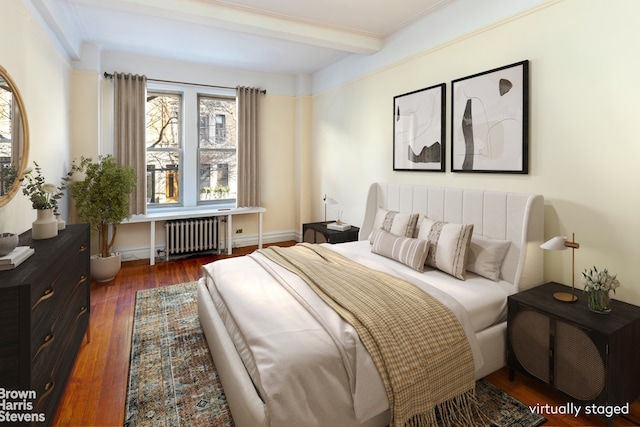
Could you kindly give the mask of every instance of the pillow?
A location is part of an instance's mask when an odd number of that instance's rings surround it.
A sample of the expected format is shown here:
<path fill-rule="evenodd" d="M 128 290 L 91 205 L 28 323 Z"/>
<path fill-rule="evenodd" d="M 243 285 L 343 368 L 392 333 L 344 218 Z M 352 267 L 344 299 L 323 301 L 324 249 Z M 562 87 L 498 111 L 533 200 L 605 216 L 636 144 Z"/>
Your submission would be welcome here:
<path fill-rule="evenodd" d="M 395 211 L 390 211 L 379 207 L 375 217 L 371 235 L 370 236 L 370 242 L 372 245 L 378 230 L 383 230 L 399 236 L 409 237 L 413 237 L 419 215 L 417 214 L 402 213 Z"/>
<path fill-rule="evenodd" d="M 429 241 L 399 236 L 380 229 L 376 234 L 372 247 L 372 252 L 398 261 L 420 272 L 424 272 L 424 267 L 429 248 Z"/>
<path fill-rule="evenodd" d="M 487 238 L 486 236 L 472 236 L 467 259 L 466 269 L 470 271 L 494 281 L 498 281 L 500 276 L 500 271 L 502 263 L 511 243 L 510 241 Z"/>
<path fill-rule="evenodd" d="M 451 275 L 459 279 L 464 280 L 467 254 L 473 230 L 473 224 L 468 225 L 447 223 L 443 221 L 436 221 L 424 216 L 419 228 L 417 239 L 429 240 L 429 252 L 426 260 L 426 264 Z"/>

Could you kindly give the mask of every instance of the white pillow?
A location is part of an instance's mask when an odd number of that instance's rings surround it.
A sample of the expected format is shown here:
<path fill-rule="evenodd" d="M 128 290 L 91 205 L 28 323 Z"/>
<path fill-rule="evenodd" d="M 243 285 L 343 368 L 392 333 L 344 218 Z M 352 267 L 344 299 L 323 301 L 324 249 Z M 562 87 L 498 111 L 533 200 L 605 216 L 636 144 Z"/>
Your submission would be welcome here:
<path fill-rule="evenodd" d="M 402 213 L 395 211 L 390 211 L 382 208 L 378 208 L 370 237 L 370 242 L 372 245 L 378 230 L 383 230 L 399 236 L 408 237 L 413 237 L 418 219 L 419 214 Z"/>
<path fill-rule="evenodd" d="M 429 252 L 426 260 L 426 264 L 431 266 L 462 280 L 465 279 L 466 258 L 473 230 L 473 224 L 468 225 L 460 224 L 453 224 L 442 221 L 435 221 L 425 216 L 420 224 L 417 239 L 429 240 Z"/>
<path fill-rule="evenodd" d="M 420 272 L 424 272 L 424 267 L 429 248 L 428 241 L 406 237 L 398 236 L 383 230 L 379 230 L 376 234 L 371 248 L 372 252 L 398 261 Z"/>
<path fill-rule="evenodd" d="M 470 271 L 494 281 L 498 281 L 500 277 L 500 271 L 502 263 L 511 243 L 510 241 L 487 238 L 488 237 L 472 235 L 467 260 L 466 269 Z"/>

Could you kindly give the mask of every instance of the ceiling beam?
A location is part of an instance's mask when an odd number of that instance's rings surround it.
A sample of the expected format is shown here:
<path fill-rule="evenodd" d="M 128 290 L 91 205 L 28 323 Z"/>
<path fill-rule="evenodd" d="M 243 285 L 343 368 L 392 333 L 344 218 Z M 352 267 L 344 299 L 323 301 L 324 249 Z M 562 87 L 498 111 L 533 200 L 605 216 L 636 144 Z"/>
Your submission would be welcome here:
<path fill-rule="evenodd" d="M 244 9 L 226 6 L 203 0 L 185 0 L 178 2 L 174 0 L 70 0 L 78 6 L 84 5 L 153 17 L 183 21 L 184 22 L 208 26 L 255 35 L 308 44 L 352 53 L 367 54 L 378 52 L 383 46 L 383 38 L 371 35 L 359 33 L 300 20 L 288 19 L 281 16 L 259 13 Z"/>

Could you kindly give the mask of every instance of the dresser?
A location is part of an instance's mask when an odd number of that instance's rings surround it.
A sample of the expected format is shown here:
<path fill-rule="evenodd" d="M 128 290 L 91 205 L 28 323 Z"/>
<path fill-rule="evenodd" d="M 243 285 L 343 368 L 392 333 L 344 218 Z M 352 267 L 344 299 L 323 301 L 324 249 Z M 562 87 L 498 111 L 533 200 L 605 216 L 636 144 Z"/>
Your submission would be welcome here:
<path fill-rule="evenodd" d="M 552 282 L 510 296 L 508 302 L 508 365 L 513 379 L 514 369 L 534 377 L 549 385 L 592 414 L 605 416 L 610 426 L 612 416 L 622 414 L 640 395 L 640 365 L 637 359 L 640 352 L 640 307 L 612 299 L 612 311 L 608 314 L 592 313 L 587 306 L 587 297 L 581 288 L 575 290 L 578 300 L 573 303 L 559 302 L 552 297 L 554 292 L 567 291 L 568 287 Z"/>
<path fill-rule="evenodd" d="M 34 414 L 45 419 L 45 424 L 50 424 L 81 345 L 88 331 L 90 307 L 90 273 L 89 254 L 90 236 L 88 224 L 66 226 L 55 238 L 43 240 L 32 240 L 30 231 L 21 234 L 19 246 L 32 246 L 36 252 L 16 269 L 0 272 L 0 389 L 22 391 L 26 409 L 8 411 L 15 414 Z M 4 400 L 14 404 L 23 400 L 14 396 Z"/>

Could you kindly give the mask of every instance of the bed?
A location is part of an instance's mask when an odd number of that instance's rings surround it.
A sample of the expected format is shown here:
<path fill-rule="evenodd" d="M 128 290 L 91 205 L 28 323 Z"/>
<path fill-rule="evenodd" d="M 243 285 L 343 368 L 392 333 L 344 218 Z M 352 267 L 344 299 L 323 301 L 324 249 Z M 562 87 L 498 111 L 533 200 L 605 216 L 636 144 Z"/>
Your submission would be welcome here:
<path fill-rule="evenodd" d="M 298 425 L 384 426 L 389 424 L 390 412 L 383 385 L 367 352 L 335 313 L 326 315 L 328 320 L 318 321 L 316 311 L 324 310 L 322 301 L 312 301 L 312 307 L 293 306 L 306 291 L 305 284 L 295 283 L 293 292 L 278 281 L 301 280 L 290 271 L 272 262 L 261 254 L 216 261 L 203 267 L 203 275 L 198 284 L 198 307 L 200 319 L 236 425 L 241 426 Z M 386 183 L 373 183 L 369 190 L 358 241 L 322 247 L 374 270 L 396 276 L 430 291 L 456 313 L 467 337 L 473 356 L 473 377 L 479 379 L 505 365 L 507 296 L 543 284 L 543 258 L 540 246 L 543 240 L 544 199 L 541 195 Z M 381 219 L 408 217 L 420 220 L 405 241 L 421 241 L 415 238 L 429 235 L 426 218 L 445 227 L 462 225 L 471 234 L 463 274 L 457 265 L 455 274 L 462 274 L 464 280 L 453 276 L 445 259 L 445 268 L 436 263 L 420 271 L 385 250 L 372 250 L 383 238 L 396 238 L 395 222 L 386 223 L 381 231 Z M 336 335 L 353 342 L 347 350 L 335 343 Z M 331 324 L 337 332 L 327 334 L 325 323 Z M 445 243 L 439 243 L 438 252 L 445 254 Z M 437 231 L 443 235 L 451 228 L 442 228 Z M 487 258 L 489 251 L 499 254 Z"/>

